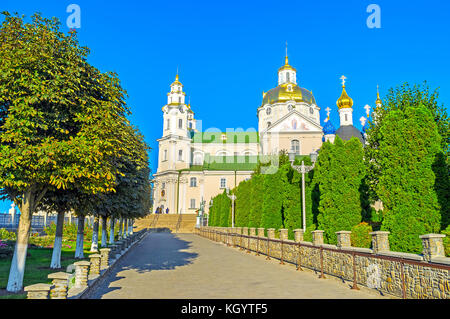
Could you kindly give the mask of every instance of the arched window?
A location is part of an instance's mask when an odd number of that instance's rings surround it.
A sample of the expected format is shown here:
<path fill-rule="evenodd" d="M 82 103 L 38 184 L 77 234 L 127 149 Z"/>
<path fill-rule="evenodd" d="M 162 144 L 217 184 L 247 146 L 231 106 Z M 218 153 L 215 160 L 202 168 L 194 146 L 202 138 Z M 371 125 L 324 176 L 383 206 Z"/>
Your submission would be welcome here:
<path fill-rule="evenodd" d="M 181 161 L 182 161 L 183 153 L 183 151 L 181 150 L 179 150 L 178 155 L 178 160 Z"/>
<path fill-rule="evenodd" d="M 190 187 L 196 187 L 197 185 L 197 178 L 195 177 L 191 177 L 190 180 Z"/>
<path fill-rule="evenodd" d="M 181 119 L 179 119 L 178 125 L 179 129 L 182 129 L 183 127 L 183 120 Z"/>
<path fill-rule="evenodd" d="M 291 143 L 291 151 L 295 153 L 297 155 L 301 154 L 300 153 L 300 144 L 298 140 L 292 140 Z"/>
<path fill-rule="evenodd" d="M 290 74 L 288 71 L 286 74 L 286 78 L 287 80 L 285 81 L 290 82 Z"/>
<path fill-rule="evenodd" d="M 167 119 L 166 124 L 166 130 L 169 130 L 170 128 L 170 121 L 171 120 Z"/>

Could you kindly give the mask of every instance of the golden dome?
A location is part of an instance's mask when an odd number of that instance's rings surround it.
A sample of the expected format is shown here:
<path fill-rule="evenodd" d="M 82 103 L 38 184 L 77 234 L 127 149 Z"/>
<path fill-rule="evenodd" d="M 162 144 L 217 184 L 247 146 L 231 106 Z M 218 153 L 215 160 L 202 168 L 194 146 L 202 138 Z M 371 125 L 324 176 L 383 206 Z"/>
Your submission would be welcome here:
<path fill-rule="evenodd" d="M 316 104 L 315 99 L 312 93 L 306 89 L 302 88 L 295 84 L 291 83 L 285 83 L 274 88 L 270 90 L 264 94 L 263 99 L 262 105 L 271 104 L 282 102 L 280 103 L 286 102 L 290 100 L 294 100 L 296 102 L 304 102 L 310 104 Z"/>
<path fill-rule="evenodd" d="M 345 108 L 352 108 L 353 104 L 353 100 L 349 97 L 345 89 L 345 82 L 346 78 L 344 75 L 340 78 L 342 81 L 342 86 L 343 90 L 341 95 L 337 102 L 338 109 Z"/>
<path fill-rule="evenodd" d="M 377 104 L 375 105 L 381 105 L 382 103 L 381 99 L 380 98 L 379 92 L 379 88 L 377 84 L 377 98 L 375 103 Z"/>

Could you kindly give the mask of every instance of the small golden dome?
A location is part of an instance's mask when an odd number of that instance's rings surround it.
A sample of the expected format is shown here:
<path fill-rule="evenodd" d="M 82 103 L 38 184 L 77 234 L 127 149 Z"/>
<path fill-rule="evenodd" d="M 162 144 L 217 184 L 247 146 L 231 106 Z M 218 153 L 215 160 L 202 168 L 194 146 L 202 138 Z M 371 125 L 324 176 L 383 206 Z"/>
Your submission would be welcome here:
<path fill-rule="evenodd" d="M 377 104 L 375 105 L 381 105 L 382 103 L 381 99 L 380 98 L 379 92 L 379 88 L 377 84 L 377 98 L 375 103 Z"/>
<path fill-rule="evenodd" d="M 177 73 L 176 76 L 175 80 L 171 85 L 171 86 L 175 85 L 179 85 L 184 86 L 180 83 L 182 82 L 179 82 L 179 76 Z"/>
<path fill-rule="evenodd" d="M 280 68 L 279 68 L 278 72 L 285 70 L 291 70 L 295 72 L 296 72 L 296 69 L 293 67 L 289 65 L 288 61 L 288 57 L 286 55 L 285 60 L 285 65 Z"/>
<path fill-rule="evenodd" d="M 342 82 L 342 86 L 343 90 L 341 95 L 337 102 L 338 109 L 345 108 L 352 108 L 353 104 L 353 100 L 349 97 L 345 89 L 345 81 L 346 77 L 344 76 L 341 77 Z"/>

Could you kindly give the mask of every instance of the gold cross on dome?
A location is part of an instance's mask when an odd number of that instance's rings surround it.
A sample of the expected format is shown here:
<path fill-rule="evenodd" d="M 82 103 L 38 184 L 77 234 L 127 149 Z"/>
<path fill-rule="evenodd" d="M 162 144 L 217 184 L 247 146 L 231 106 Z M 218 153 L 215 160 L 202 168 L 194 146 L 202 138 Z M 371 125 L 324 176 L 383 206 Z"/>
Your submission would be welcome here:
<path fill-rule="evenodd" d="M 340 78 L 342 81 L 342 85 L 345 86 L 345 80 L 347 79 L 343 74 Z"/>

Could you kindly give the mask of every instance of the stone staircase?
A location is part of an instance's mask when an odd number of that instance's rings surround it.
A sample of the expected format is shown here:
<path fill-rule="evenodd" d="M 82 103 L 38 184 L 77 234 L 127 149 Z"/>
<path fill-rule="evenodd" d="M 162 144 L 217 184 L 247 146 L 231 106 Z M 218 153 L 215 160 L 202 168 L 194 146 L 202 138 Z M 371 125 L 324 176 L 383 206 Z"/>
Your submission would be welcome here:
<path fill-rule="evenodd" d="M 136 220 L 134 226 L 134 231 L 138 231 L 145 228 L 152 229 L 156 231 L 169 231 L 175 233 L 193 233 L 196 223 L 196 214 L 152 214 L 143 218 Z"/>

